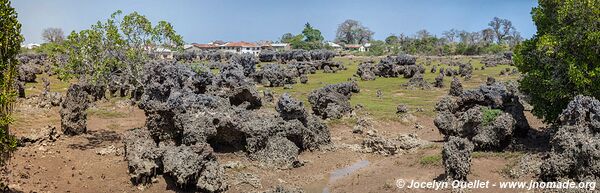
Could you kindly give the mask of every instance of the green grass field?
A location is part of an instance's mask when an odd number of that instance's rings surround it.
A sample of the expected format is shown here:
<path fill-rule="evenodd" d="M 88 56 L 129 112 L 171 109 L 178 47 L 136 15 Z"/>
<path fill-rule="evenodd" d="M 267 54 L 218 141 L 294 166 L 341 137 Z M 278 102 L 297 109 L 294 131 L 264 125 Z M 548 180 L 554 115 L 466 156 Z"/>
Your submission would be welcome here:
<path fill-rule="evenodd" d="M 414 114 L 418 115 L 431 116 L 435 115 L 434 108 L 439 98 L 447 94 L 452 77 L 444 77 L 445 89 L 433 88 L 429 90 L 413 89 L 407 89 L 401 86 L 409 80 L 405 78 L 383 78 L 379 77 L 375 80 L 371 81 L 362 81 L 358 78 L 358 82 L 361 92 L 353 95 L 351 101 L 352 105 L 361 104 L 366 112 L 372 115 L 373 118 L 380 120 L 394 120 L 398 121 L 401 119 L 395 114 L 397 104 L 405 104 L 409 106 L 409 111 Z M 307 108 L 310 108 L 307 98 L 311 91 L 329 84 L 345 82 L 355 74 L 358 66 L 361 62 L 370 59 L 366 57 L 348 58 L 342 58 L 338 57 L 333 60 L 342 62 L 348 69 L 334 73 L 324 73 L 318 70 L 316 74 L 308 74 L 309 80 L 307 84 L 295 84 L 292 89 L 283 89 L 283 87 L 263 87 L 261 84 L 257 85 L 259 90 L 271 89 L 275 93 L 276 97 L 286 92 L 290 93 L 295 97 L 304 101 Z M 459 60 L 463 62 L 471 61 L 474 67 L 472 78 L 467 81 L 460 78 L 465 88 L 475 88 L 484 83 L 485 83 L 487 76 L 493 76 L 498 81 L 516 80 L 519 75 L 499 76 L 500 72 L 506 68 L 516 68 L 511 66 L 503 65 L 495 67 L 489 67 L 484 70 L 480 70 L 481 66 L 480 59 L 465 57 L 453 58 L 454 61 Z M 418 58 L 417 63 L 424 64 L 427 72 L 423 75 L 426 81 L 432 83 L 439 72 L 434 73 L 430 73 L 431 68 L 435 65 L 442 64 L 440 66 L 447 69 L 448 65 L 443 63 L 450 61 L 450 57 L 445 57 L 441 59 L 442 63 L 437 59 L 432 59 L 430 65 L 425 65 L 428 62 L 423 58 Z M 26 84 L 26 94 L 31 95 L 40 93 L 43 89 L 42 77 L 47 75 L 41 75 L 37 78 L 38 82 Z M 58 92 L 65 92 L 69 85 L 68 82 L 60 81 L 54 76 L 48 78 L 51 82 L 51 91 Z M 384 95 L 380 98 L 376 97 L 376 90 L 381 90 Z M 417 107 L 424 110 L 421 112 L 416 112 Z M 210 72 L 219 73 L 215 68 Z M 268 109 L 273 105 L 267 105 Z M 459 67 L 451 67 L 457 69 Z"/>
<path fill-rule="evenodd" d="M 370 113 L 375 119 L 384 120 L 400 120 L 396 113 L 397 104 L 405 104 L 409 106 L 409 110 L 414 114 L 420 115 L 431 116 L 435 115 L 434 108 L 439 98 L 447 94 L 452 77 L 444 77 L 445 88 L 432 88 L 431 90 L 411 89 L 405 88 L 401 85 L 405 83 L 409 80 L 405 78 L 383 78 L 379 77 L 375 80 L 371 81 L 362 81 L 358 78 L 358 82 L 361 92 L 353 95 L 351 99 L 351 105 L 361 104 L 366 112 Z M 277 96 L 286 92 L 304 101 L 308 108 L 307 97 L 312 90 L 331 84 L 345 82 L 355 74 L 359 64 L 369 58 L 335 58 L 334 60 L 342 62 L 349 69 L 335 73 L 323 73 L 319 71 L 315 74 L 308 75 L 309 79 L 308 84 L 295 84 L 292 89 L 283 89 L 282 87 L 272 88 L 259 87 L 259 90 L 270 89 L 274 91 Z M 480 70 L 482 65 L 479 59 L 474 59 L 463 57 L 458 59 L 466 63 L 470 60 L 474 67 L 472 78 L 466 82 L 461 78 L 464 87 L 468 89 L 477 87 L 485 82 L 488 76 L 493 76 L 498 81 L 516 80 L 519 75 L 503 76 L 499 76 L 500 72 L 506 68 L 516 68 L 511 66 L 505 65 L 494 67 L 489 67 L 484 70 Z M 426 72 L 424 76 L 426 81 L 432 83 L 439 72 L 434 73 L 430 73 L 431 68 L 441 63 L 437 60 L 431 60 L 431 65 L 426 66 Z M 382 98 L 376 97 L 376 90 L 381 90 L 383 94 Z M 417 64 L 426 64 L 423 58 L 418 58 Z M 423 112 L 416 112 L 416 108 L 422 108 Z M 447 64 L 441 64 L 441 67 L 448 68 Z M 459 67 L 451 67 L 457 69 Z"/>
<path fill-rule="evenodd" d="M 435 115 L 434 108 L 439 98 L 447 94 L 452 77 L 444 77 L 444 83 L 445 87 L 441 89 L 437 88 L 433 88 L 429 90 L 413 89 L 407 89 L 401 85 L 409 81 L 405 78 L 382 78 L 378 77 L 375 81 L 363 81 L 358 78 L 358 84 L 361 90 L 360 93 L 354 94 L 350 102 L 352 105 L 361 104 L 366 112 L 372 115 L 375 119 L 384 120 L 400 120 L 396 113 L 396 107 L 399 103 L 408 105 L 411 113 L 418 115 L 422 115 L 431 116 Z M 308 75 L 308 84 L 295 84 L 292 89 L 283 89 L 282 87 L 272 88 L 259 87 L 259 90 L 270 89 L 274 91 L 277 96 L 286 92 L 304 101 L 306 106 L 309 106 L 307 99 L 309 93 L 313 90 L 324 86 L 330 84 L 345 82 L 355 74 L 359 64 L 369 58 L 335 58 L 334 60 L 342 62 L 349 69 L 335 73 L 324 73 L 320 70 L 315 74 Z M 477 87 L 485 82 L 488 76 L 492 76 L 498 81 L 516 80 L 519 75 L 503 76 L 499 76 L 500 72 L 506 68 L 516 68 L 508 65 L 502 65 L 494 67 L 489 67 L 484 70 L 480 70 L 482 65 L 479 59 L 474 59 L 463 57 L 458 59 L 466 63 L 470 60 L 474 67 L 472 79 L 465 81 L 461 77 L 460 79 L 466 89 Z M 434 73 L 430 73 L 431 68 L 441 63 L 437 60 L 431 60 L 431 65 L 426 66 L 426 71 L 424 77 L 426 81 L 432 83 L 439 72 Z M 376 91 L 381 90 L 383 94 L 382 98 L 377 98 Z M 416 63 L 421 64 L 427 63 L 423 58 L 419 58 Z M 416 108 L 422 108 L 423 112 L 416 112 Z M 448 64 L 441 64 L 441 67 L 448 68 Z M 459 67 L 451 67 L 457 69 Z"/>

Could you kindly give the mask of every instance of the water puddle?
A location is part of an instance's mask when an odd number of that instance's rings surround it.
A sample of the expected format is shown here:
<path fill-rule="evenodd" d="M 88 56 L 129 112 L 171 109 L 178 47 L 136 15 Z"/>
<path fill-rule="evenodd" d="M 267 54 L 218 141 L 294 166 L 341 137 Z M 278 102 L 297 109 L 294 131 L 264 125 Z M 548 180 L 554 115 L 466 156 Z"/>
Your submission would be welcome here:
<path fill-rule="evenodd" d="M 367 160 L 362 160 L 360 161 L 355 163 L 349 166 L 343 168 L 337 169 L 330 173 L 324 181 L 322 181 L 316 182 L 306 187 L 305 190 L 306 191 L 310 193 L 330 193 L 329 186 L 332 184 L 336 181 L 353 173 L 362 168 L 366 167 L 371 163 Z"/>

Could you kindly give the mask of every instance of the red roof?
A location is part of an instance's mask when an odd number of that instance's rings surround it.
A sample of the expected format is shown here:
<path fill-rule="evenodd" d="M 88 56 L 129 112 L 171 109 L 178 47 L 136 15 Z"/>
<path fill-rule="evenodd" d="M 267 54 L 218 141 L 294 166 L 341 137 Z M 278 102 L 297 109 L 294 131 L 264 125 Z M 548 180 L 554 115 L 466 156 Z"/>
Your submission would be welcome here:
<path fill-rule="evenodd" d="M 240 42 L 229 42 L 222 46 L 231 47 L 260 47 L 257 44 L 248 42 L 243 42 L 244 41 Z"/>
<path fill-rule="evenodd" d="M 198 48 L 216 48 L 219 46 L 212 44 L 191 44 L 194 46 Z"/>
<path fill-rule="evenodd" d="M 347 48 L 360 48 L 361 46 L 362 45 L 353 44 L 349 44 L 344 46 Z"/>

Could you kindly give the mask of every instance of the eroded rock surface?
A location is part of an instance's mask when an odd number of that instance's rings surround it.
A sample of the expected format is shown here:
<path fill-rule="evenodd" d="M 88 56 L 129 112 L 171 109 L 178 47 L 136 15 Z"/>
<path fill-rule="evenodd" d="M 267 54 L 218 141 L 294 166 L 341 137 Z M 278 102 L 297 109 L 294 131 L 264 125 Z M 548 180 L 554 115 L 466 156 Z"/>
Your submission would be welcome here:
<path fill-rule="evenodd" d="M 445 172 L 447 180 L 452 180 L 467 181 L 467 177 L 470 172 L 471 164 L 471 155 L 474 149 L 473 144 L 468 140 L 463 138 L 455 137 L 451 136 L 445 144 L 444 143 L 442 154 L 443 163 L 445 168 Z"/>
<path fill-rule="evenodd" d="M 592 97 L 579 95 L 574 98 L 562 112 L 554 129 L 554 133 L 551 139 L 551 150 L 545 158 L 541 166 L 541 179 L 546 181 L 567 180 L 573 180 L 579 182 L 600 182 L 600 165 L 598 162 L 600 159 L 600 101 Z"/>
<path fill-rule="evenodd" d="M 358 93 L 360 90 L 355 82 L 348 82 L 346 83 L 340 83 L 336 84 L 328 85 L 319 89 L 314 90 L 308 95 L 308 100 L 311 104 L 312 108 L 314 114 L 319 116 L 324 119 L 330 118 L 335 119 L 341 118 L 342 116 L 351 112 L 352 108 L 349 102 L 349 100 L 353 93 Z"/>
<path fill-rule="evenodd" d="M 465 138 L 471 140 L 477 150 L 500 150 L 506 147 L 513 136 L 524 137 L 530 128 L 523 112 L 524 108 L 520 101 L 521 99 L 516 86 L 510 83 L 496 83 L 492 85 L 482 85 L 477 89 L 462 91 L 451 91 L 455 96 L 446 96 L 439 101 L 436 106 L 437 115 L 434 122 L 439 131 L 446 136 L 455 136 Z"/>

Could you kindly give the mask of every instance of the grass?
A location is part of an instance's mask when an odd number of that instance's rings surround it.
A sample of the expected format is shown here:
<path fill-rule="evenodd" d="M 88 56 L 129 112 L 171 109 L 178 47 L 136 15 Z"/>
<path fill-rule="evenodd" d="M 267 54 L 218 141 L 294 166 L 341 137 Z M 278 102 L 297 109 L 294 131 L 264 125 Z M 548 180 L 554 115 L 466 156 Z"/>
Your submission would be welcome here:
<path fill-rule="evenodd" d="M 435 105 L 441 97 L 448 93 L 451 77 L 444 77 L 445 87 L 428 90 L 415 89 L 413 90 L 405 88 L 401 85 L 409 80 L 405 78 L 383 78 L 379 77 L 375 80 L 371 81 L 357 81 L 362 92 L 353 94 L 350 102 L 353 106 L 359 104 L 363 106 L 364 113 L 368 113 L 377 121 L 401 121 L 401 119 L 396 113 L 396 107 L 400 104 L 404 104 L 408 106 L 411 113 L 417 116 L 424 116 L 433 117 L 436 113 L 434 109 Z M 314 74 L 308 74 L 309 80 L 307 84 L 295 84 L 292 89 L 284 89 L 281 87 L 269 88 L 257 85 L 259 90 L 269 89 L 273 91 L 276 97 L 286 92 L 303 101 L 307 108 L 310 109 L 310 105 L 307 100 L 309 93 L 313 90 L 324 86 L 330 84 L 345 82 L 355 74 L 360 63 L 371 58 L 366 57 L 346 58 L 337 57 L 332 60 L 341 62 L 349 69 L 335 73 L 323 73 L 321 70 Z M 425 65 L 426 71 L 423 78 L 428 82 L 433 82 L 438 73 L 430 73 L 431 67 L 439 65 L 438 70 L 441 67 L 448 69 L 448 64 L 450 60 L 464 62 L 471 62 L 474 68 L 473 74 L 471 79 L 467 81 L 461 80 L 465 89 L 471 89 L 485 83 L 487 76 L 493 76 L 499 81 L 516 80 L 519 75 L 502 76 L 498 76 L 503 69 L 508 68 L 515 68 L 505 65 L 501 65 L 494 67 L 488 67 L 484 70 L 480 70 L 483 65 L 479 58 L 463 57 L 443 57 L 427 60 L 423 57 L 418 57 L 417 63 Z M 54 76 L 48 77 L 51 83 L 50 90 L 56 92 L 65 92 L 69 86 L 69 82 L 60 81 Z M 40 78 L 48 75 L 38 75 L 39 82 L 26 84 L 26 95 L 39 94 L 43 89 L 43 83 Z M 115 112 L 97 112 L 98 115 L 111 118 L 119 115 Z M 380 98 L 376 97 L 377 90 L 381 90 L 384 95 Z M 417 107 L 423 109 L 423 112 L 416 112 Z M 217 69 L 212 69 L 211 72 L 215 73 Z M 451 68 L 458 69 L 458 67 L 449 67 Z M 373 58 L 377 62 L 378 58 Z M 334 121 L 333 124 L 338 123 Z"/>
<path fill-rule="evenodd" d="M 37 75 L 36 80 L 38 82 L 26 83 L 25 86 L 25 90 L 26 96 L 35 95 L 40 94 L 43 90 L 44 89 L 43 82 L 43 78 L 47 78 L 50 82 L 50 91 L 53 92 L 60 92 L 65 93 L 67 90 L 70 84 L 70 82 L 66 81 L 62 81 L 56 78 L 56 76 L 49 76 L 46 74 L 40 74 L 42 75 Z"/>
<path fill-rule="evenodd" d="M 445 88 L 434 88 L 430 90 L 425 90 L 417 89 L 413 90 L 405 88 L 401 85 L 409 80 L 405 78 L 383 78 L 379 77 L 375 80 L 371 81 L 358 81 L 361 92 L 353 95 L 350 101 L 352 105 L 362 104 L 364 110 L 377 120 L 383 120 L 400 121 L 400 119 L 396 114 L 396 106 L 399 104 L 404 104 L 408 106 L 410 112 L 418 116 L 427 116 L 432 117 L 436 114 L 434 108 L 439 99 L 448 93 L 451 77 L 444 77 Z M 295 84 L 292 89 L 283 89 L 282 87 L 270 88 L 259 86 L 259 90 L 270 89 L 277 95 L 288 93 L 297 98 L 304 101 L 307 109 L 310 105 L 307 100 L 309 93 L 313 90 L 324 86 L 330 84 L 345 82 L 355 74 L 359 64 L 363 61 L 370 58 L 334 58 L 335 61 L 341 62 L 349 69 L 335 73 L 325 73 L 318 71 L 317 73 L 308 75 L 309 80 L 307 84 Z M 499 76 L 500 71 L 506 68 L 515 68 L 505 65 L 501 65 L 494 67 L 488 67 L 484 70 L 480 70 L 483 65 L 478 58 L 461 57 L 453 60 L 464 62 L 470 61 L 474 68 L 473 74 L 471 79 L 467 81 L 461 80 L 465 89 L 471 89 L 485 83 L 488 76 L 493 76 L 498 81 L 516 80 L 519 75 L 503 76 Z M 439 65 L 447 70 L 448 66 L 449 56 L 439 60 L 435 59 L 431 60 L 431 65 L 426 66 L 426 72 L 423 77 L 428 82 L 432 83 L 439 72 L 434 73 L 430 73 L 431 67 Z M 427 63 L 424 58 L 419 58 L 416 63 L 425 65 Z M 377 90 L 381 90 L 384 96 L 379 99 L 376 95 Z M 415 112 L 417 108 L 422 108 L 424 112 Z M 457 69 L 459 67 L 449 67 Z"/>
<path fill-rule="evenodd" d="M 107 128 L 111 130 L 116 130 L 120 128 L 121 126 L 120 124 L 116 123 L 112 123 L 108 125 L 107 124 Z"/>
<path fill-rule="evenodd" d="M 501 175 L 508 177 L 512 179 L 516 179 L 520 177 L 519 176 L 516 172 L 515 174 L 514 170 L 517 166 L 518 168 L 518 160 L 514 159 L 512 160 L 498 171 Z"/>
<path fill-rule="evenodd" d="M 494 121 L 500 114 L 501 116 L 502 111 L 498 109 L 485 108 L 481 108 L 482 113 L 483 115 L 482 119 L 483 119 L 482 123 L 483 125 L 487 125 Z"/>
<path fill-rule="evenodd" d="M 93 116 L 94 116 L 105 119 L 122 118 L 127 116 L 127 114 L 125 113 L 113 111 L 108 110 L 99 108 L 91 108 L 87 110 L 88 115 Z"/>
<path fill-rule="evenodd" d="M 478 152 L 473 152 L 472 157 L 472 158 L 476 159 L 481 158 L 496 158 L 511 159 L 520 157 L 524 154 L 521 152 L 512 152 L 508 151 L 502 152 L 482 152 L 476 151 Z"/>
<path fill-rule="evenodd" d="M 421 157 L 419 161 L 419 164 L 423 166 L 437 166 L 442 164 L 442 158 L 440 154 L 436 154 L 438 155 L 433 155 L 425 156 Z"/>

